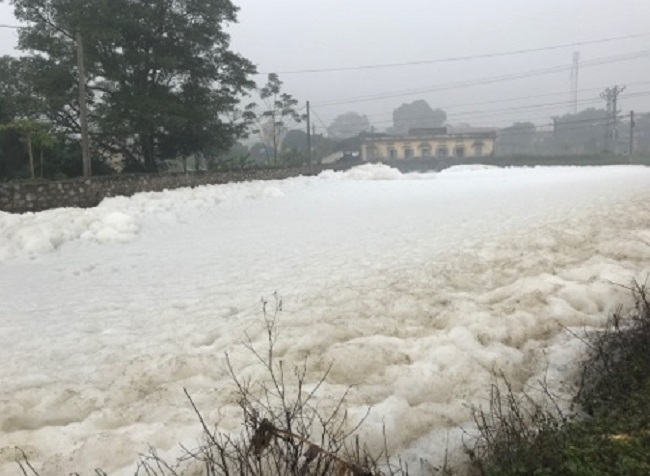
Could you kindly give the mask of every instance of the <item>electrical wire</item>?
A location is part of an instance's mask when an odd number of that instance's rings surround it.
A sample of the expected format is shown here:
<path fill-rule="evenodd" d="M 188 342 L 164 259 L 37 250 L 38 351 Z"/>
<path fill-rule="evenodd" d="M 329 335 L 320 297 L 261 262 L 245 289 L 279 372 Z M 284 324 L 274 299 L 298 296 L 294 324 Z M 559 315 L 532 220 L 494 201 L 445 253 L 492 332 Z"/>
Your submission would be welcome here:
<path fill-rule="evenodd" d="M 456 113 L 449 113 L 448 116 L 455 118 L 462 118 L 467 116 L 474 117 L 480 117 L 486 114 L 489 116 L 497 115 L 501 113 L 519 113 L 523 111 L 538 109 L 551 108 L 567 104 L 567 100 L 561 102 L 557 102 L 515 107 L 513 108 L 467 111 Z M 590 99 L 584 99 L 579 101 L 580 104 L 588 104 L 602 101 L 602 98 L 592 98 Z M 388 120 L 377 121 L 373 121 L 373 125 L 380 124 L 385 124 L 392 123 L 394 119 L 386 119 Z M 430 116 L 414 116 L 412 120 L 425 119 Z"/>
<path fill-rule="evenodd" d="M 468 115 L 473 119 L 478 118 L 495 117 L 516 114 L 526 110 L 551 109 L 567 104 L 565 102 L 561 102 L 559 103 L 549 103 L 516 108 L 512 108 L 497 110 L 469 111 L 460 113 L 450 114 L 449 116 L 453 118 L 458 118 L 465 119 Z M 624 97 L 627 99 L 650 96 L 650 91 L 640 91 L 640 92 L 627 95 Z M 600 103 L 603 99 L 599 97 L 598 98 L 586 99 L 577 102 L 582 105 Z"/>
<path fill-rule="evenodd" d="M 368 70 L 426 65 L 443 63 L 469 61 L 479 59 L 495 58 L 539 52 L 596 44 L 618 41 L 649 36 L 650 32 L 616 37 L 603 38 L 599 39 L 540 47 L 492 53 L 450 57 L 427 60 L 405 62 L 399 63 L 377 64 L 345 67 L 276 71 L 277 74 L 289 75 L 323 73 Z M 269 74 L 272 72 L 260 72 L 259 74 Z"/>
<path fill-rule="evenodd" d="M 531 77 L 558 73 L 570 70 L 573 67 L 569 65 L 561 65 L 552 67 L 529 70 L 522 72 L 505 75 L 481 78 L 474 80 L 469 80 L 452 83 L 445 83 L 426 88 L 415 89 L 384 93 L 373 95 L 350 97 L 350 98 L 319 103 L 315 102 L 314 106 L 321 107 L 328 107 L 353 104 L 414 95 L 426 93 L 473 87 Z M 650 50 L 642 50 L 632 53 L 600 58 L 581 64 L 581 68 L 585 68 L 638 59 L 650 56 Z"/>
<path fill-rule="evenodd" d="M 448 114 L 448 119 L 455 120 L 471 121 L 489 118 L 508 116 L 514 114 L 519 114 L 524 111 L 530 110 L 531 111 L 543 109 L 556 108 L 559 106 L 568 105 L 568 101 L 553 102 L 499 109 L 487 109 L 461 112 Z M 638 97 L 645 97 L 650 95 L 650 90 L 625 94 L 621 99 L 630 99 Z M 583 99 L 578 101 L 579 104 L 584 105 L 600 103 L 603 98 L 597 97 Z M 393 118 L 379 121 L 375 120 L 370 123 L 374 126 L 390 124 L 394 123 Z M 548 114 L 541 116 L 528 117 L 527 120 L 542 119 L 548 119 L 549 115 Z M 429 118 L 428 114 L 420 116 L 414 116 L 412 120 L 425 119 Z"/>
<path fill-rule="evenodd" d="M 315 110 L 312 105 L 310 108 L 310 111 L 316 118 L 320 123 L 323 128 L 324 132 L 328 132 L 328 128 Z"/>
<path fill-rule="evenodd" d="M 557 126 L 557 132 L 563 132 L 593 127 L 604 127 L 612 125 L 612 122 L 610 118 L 603 118 L 601 119 L 586 119 L 570 121 L 558 121 L 557 124 L 553 123 L 549 123 L 535 126 L 535 130 L 529 131 L 521 131 L 517 130 L 513 131 L 505 131 L 501 130 L 498 134 L 502 137 L 511 137 L 521 135 L 533 135 L 542 132 L 554 132 L 554 130 Z M 631 117 L 632 116 L 629 114 L 617 116 L 617 121 Z M 541 131 L 542 128 L 553 128 L 548 131 Z"/>
<path fill-rule="evenodd" d="M 459 107 L 492 104 L 499 104 L 505 102 L 510 102 L 528 99 L 533 99 L 556 96 L 563 96 L 567 95 L 567 91 L 561 91 L 563 92 L 548 93 L 537 95 L 530 95 L 506 98 L 495 100 L 466 103 L 454 103 L 439 107 L 447 112 L 450 108 Z M 608 85 L 598 87 L 579 89 L 577 93 L 581 93 L 595 91 L 603 91 Z M 365 115 L 368 118 L 389 116 L 392 117 L 393 111 L 389 112 L 385 112 Z M 639 82 L 625 83 L 628 87 L 640 85 L 645 85 L 650 84 L 650 81 L 641 81 Z M 569 100 L 557 104 L 569 104 Z M 584 100 L 579 100 L 580 102 Z"/>

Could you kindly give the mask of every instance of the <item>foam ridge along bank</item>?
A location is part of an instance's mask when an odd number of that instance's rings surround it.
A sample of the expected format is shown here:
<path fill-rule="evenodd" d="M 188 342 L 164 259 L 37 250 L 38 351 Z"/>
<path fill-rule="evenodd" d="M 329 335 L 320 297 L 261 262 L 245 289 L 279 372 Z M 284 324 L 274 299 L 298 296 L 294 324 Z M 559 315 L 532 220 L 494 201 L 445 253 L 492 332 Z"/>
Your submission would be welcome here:
<path fill-rule="evenodd" d="M 260 168 L 237 171 L 143 174 L 129 174 L 94 177 L 90 179 L 77 178 L 59 181 L 41 181 L 19 182 L 0 184 L 0 211 L 12 213 L 36 212 L 55 208 L 72 207 L 88 208 L 96 206 L 105 198 L 117 196 L 130 196 L 142 192 L 154 192 L 188 187 L 260 180 L 280 180 L 292 177 L 317 175 L 326 170 L 347 170 L 368 162 L 351 161 L 331 164 L 308 165 L 278 168 Z M 480 160 L 451 158 L 386 161 L 381 162 L 404 173 L 415 172 L 438 171 L 459 165 L 483 164 L 501 167 L 524 166 L 588 166 L 629 164 L 627 157 L 577 156 L 573 157 L 485 157 Z M 650 159 L 637 159 L 632 162 L 641 165 L 650 165 Z"/>
<path fill-rule="evenodd" d="M 137 174 L 100 176 L 89 179 L 78 178 L 59 181 L 43 181 L 0 184 L 0 211 L 12 213 L 34 212 L 63 207 L 78 207 L 85 208 L 97 206 L 104 198 L 119 196 L 131 196 L 140 192 L 152 192 L 197 186 L 261 180 L 278 180 L 302 175 L 306 176 L 318 174 L 324 170 L 347 168 L 335 165 L 306 165 L 297 167 L 265 169 L 256 169 L 240 171 L 156 174 Z"/>

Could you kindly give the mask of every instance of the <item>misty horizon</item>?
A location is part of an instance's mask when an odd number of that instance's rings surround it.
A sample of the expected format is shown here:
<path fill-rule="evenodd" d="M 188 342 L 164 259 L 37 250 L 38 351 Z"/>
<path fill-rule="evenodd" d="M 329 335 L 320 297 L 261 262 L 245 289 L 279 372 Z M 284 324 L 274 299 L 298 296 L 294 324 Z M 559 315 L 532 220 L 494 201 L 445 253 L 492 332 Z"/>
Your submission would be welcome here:
<path fill-rule="evenodd" d="M 579 52 L 578 110 L 606 107 L 599 92 L 612 85 L 628 85 L 625 94 L 621 95 L 620 109 L 626 113 L 632 110 L 642 113 L 650 110 L 650 51 L 645 47 L 650 33 L 643 20 L 650 15 L 650 4 L 637 0 L 627 1 L 624 8 L 606 1 L 561 3 L 556 0 L 533 6 L 508 0 L 501 0 L 487 9 L 475 0 L 458 2 L 443 11 L 422 0 L 413 1 L 406 7 L 387 1 L 375 2 L 372 8 L 337 1 L 303 3 L 289 0 L 280 5 L 257 4 L 251 0 L 239 0 L 238 23 L 230 26 L 233 48 L 257 65 L 256 82 L 264 84 L 266 73 L 278 72 L 286 90 L 301 102 L 311 101 L 317 133 L 323 133 L 337 115 L 352 111 L 366 116 L 378 131 L 392 126 L 392 112 L 402 104 L 424 98 L 432 108 L 446 110 L 448 124 L 484 127 L 504 127 L 516 122 L 532 122 L 537 125 L 547 125 L 553 117 L 570 113 L 572 54 Z M 0 28 L 0 54 L 16 54 L 17 35 L 15 31 Z M 16 25 L 11 4 L 0 3 L 0 24 Z M 449 58 L 499 54 L 547 48 L 547 50 L 444 62 L 429 62 Z M 297 71 L 330 69 L 334 71 L 296 73 Z M 499 82 L 494 79 L 523 76 Z M 453 86 L 467 82 L 472 84 L 462 87 Z M 400 66 L 374 67 L 387 64 Z"/>

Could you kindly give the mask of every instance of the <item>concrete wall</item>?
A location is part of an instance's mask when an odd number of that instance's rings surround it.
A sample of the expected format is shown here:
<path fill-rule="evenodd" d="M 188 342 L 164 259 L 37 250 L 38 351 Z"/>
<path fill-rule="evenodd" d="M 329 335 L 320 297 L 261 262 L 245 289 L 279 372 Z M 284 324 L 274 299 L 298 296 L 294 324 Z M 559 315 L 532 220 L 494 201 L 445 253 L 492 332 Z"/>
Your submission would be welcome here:
<path fill-rule="evenodd" d="M 62 207 L 92 207 L 98 205 L 105 197 L 122 196 L 130 196 L 136 193 L 205 185 L 256 180 L 278 180 L 301 175 L 315 175 L 326 169 L 344 169 L 350 166 L 327 165 L 329 166 L 307 166 L 278 169 L 256 169 L 234 172 L 212 172 L 161 174 L 136 174 L 96 177 L 89 179 L 74 179 L 52 182 L 46 181 L 0 184 L 0 211 L 15 213 L 33 212 Z"/>

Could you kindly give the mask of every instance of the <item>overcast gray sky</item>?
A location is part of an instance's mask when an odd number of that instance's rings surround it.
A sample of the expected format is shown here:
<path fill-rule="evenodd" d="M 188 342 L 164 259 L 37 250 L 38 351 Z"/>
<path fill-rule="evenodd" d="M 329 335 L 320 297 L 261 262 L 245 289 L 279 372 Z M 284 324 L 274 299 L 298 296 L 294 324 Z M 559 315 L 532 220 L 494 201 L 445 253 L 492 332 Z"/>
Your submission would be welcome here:
<path fill-rule="evenodd" d="M 516 120 L 531 120 L 539 125 L 549 122 L 551 116 L 569 111 L 570 73 L 568 69 L 554 73 L 469 87 L 406 94 L 411 90 L 434 89 L 441 86 L 564 65 L 569 68 L 574 50 L 581 53 L 579 108 L 598 106 L 598 89 L 615 84 L 627 84 L 628 88 L 621 98 L 622 110 L 650 111 L 650 0 L 457 0 L 451 1 L 429 0 L 234 0 L 240 6 L 239 23 L 231 28 L 233 48 L 257 64 L 260 72 L 339 68 L 433 60 L 443 58 L 507 52 L 646 33 L 643 37 L 524 54 L 447 63 L 313 74 L 281 74 L 286 90 L 303 102 L 310 99 L 318 116 L 327 125 L 337 114 L 351 110 L 366 114 L 378 128 L 390 126 L 392 111 L 402 103 L 422 98 L 432 106 L 447 110 L 451 124 L 468 123 L 477 126 L 507 125 Z M 0 28 L 0 54 L 12 53 L 16 40 L 15 32 Z M 637 59 L 590 66 L 596 60 L 645 51 L 646 55 Z M 0 23 L 15 23 L 10 6 L 0 3 Z M 403 96 L 354 102 L 360 96 L 403 94 Z M 545 108 L 528 108 L 528 106 L 552 105 Z"/>

